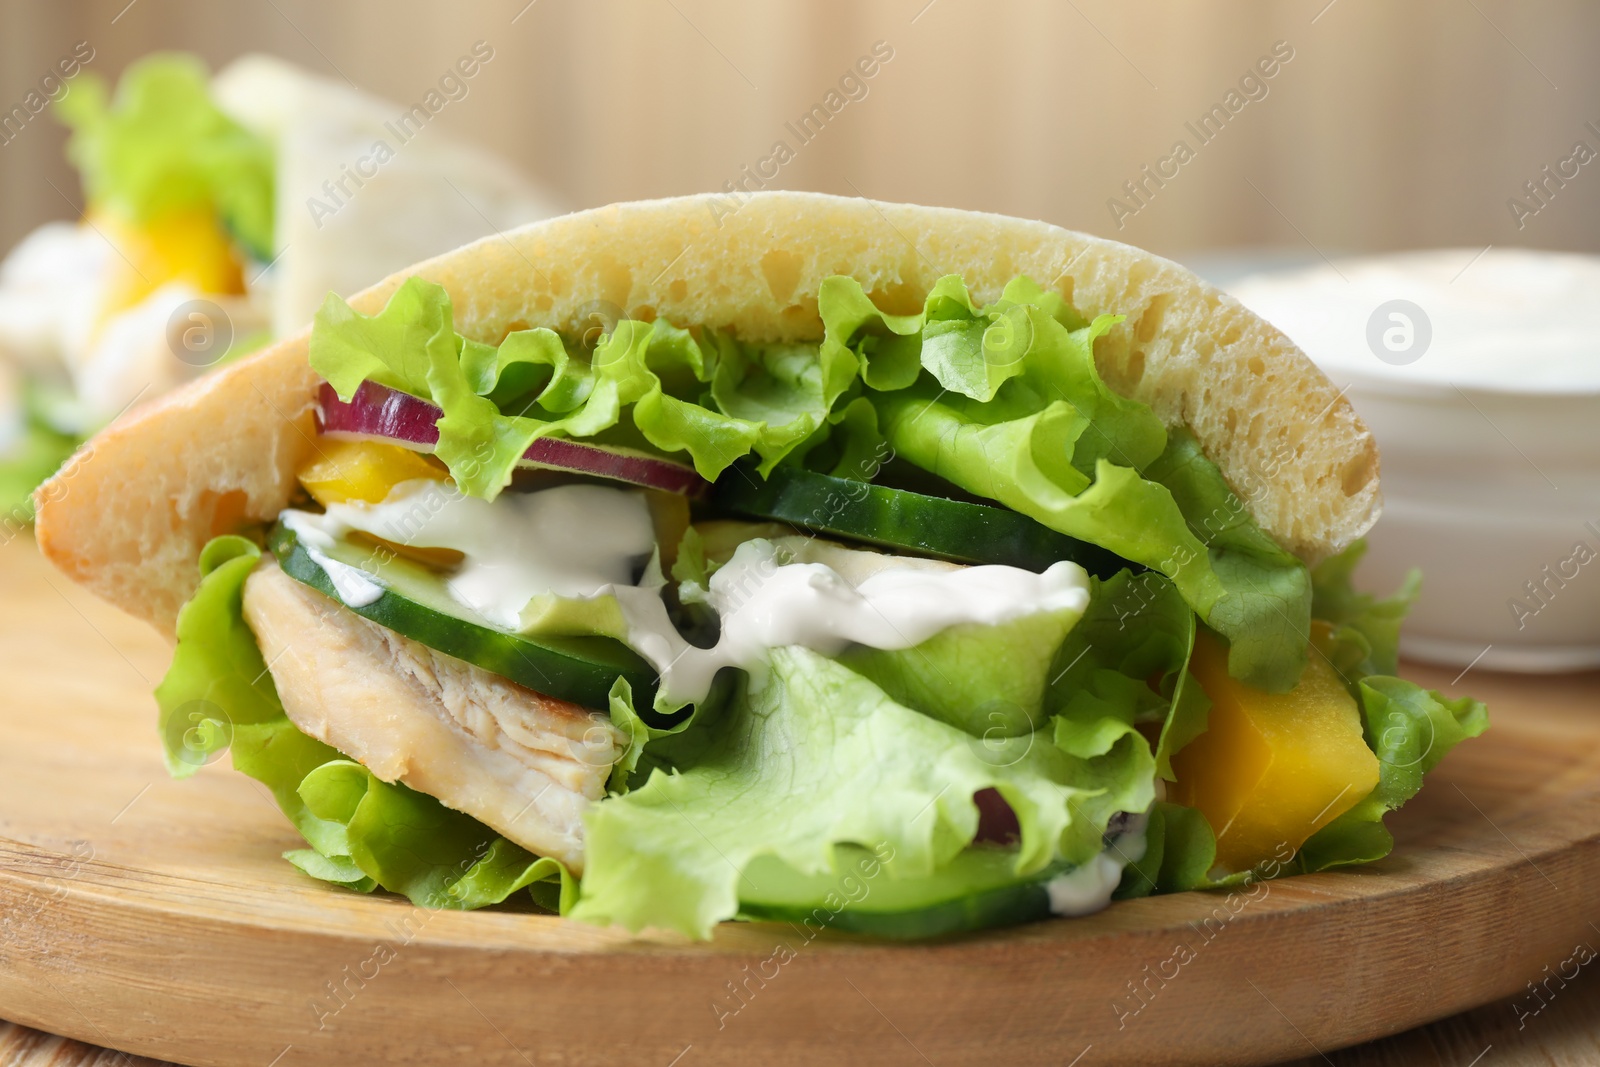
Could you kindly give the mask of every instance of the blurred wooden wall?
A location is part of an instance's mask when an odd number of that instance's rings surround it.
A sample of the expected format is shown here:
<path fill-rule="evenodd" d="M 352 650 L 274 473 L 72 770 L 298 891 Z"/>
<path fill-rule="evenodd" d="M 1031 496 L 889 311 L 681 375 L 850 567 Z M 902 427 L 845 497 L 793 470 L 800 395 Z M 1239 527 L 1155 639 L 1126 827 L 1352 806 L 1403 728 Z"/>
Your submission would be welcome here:
<path fill-rule="evenodd" d="M 1520 232 L 1505 203 L 1544 167 L 1567 157 L 1578 139 L 1600 151 L 1600 78 L 1600 5 L 1586 0 L 1265 0 L 1222 3 L 1012 0 L 898 0 L 761 3 L 736 0 L 549 0 L 466 3 L 441 0 L 96 0 L 79 4 L 0 0 L 0 110 L 8 109 L 80 39 L 96 49 L 90 68 L 110 76 L 149 49 L 189 48 L 218 65 L 245 51 L 268 50 L 407 104 L 420 98 L 479 39 L 494 47 L 494 58 L 436 121 L 453 134 L 490 144 L 541 179 L 573 207 L 717 188 L 769 155 L 775 140 L 799 141 L 785 126 L 808 111 L 880 40 L 894 56 L 770 184 L 1029 215 L 1177 254 L 1200 248 L 1312 244 L 1329 251 L 1488 244 L 1600 250 L 1600 160 L 1582 168 Z M 7 245 L 43 218 L 70 216 L 79 191 L 61 156 L 62 130 L 45 117 L 0 147 L 0 244 Z M 1119 230 L 1106 203 L 1147 163 L 1155 165 L 1196 120 L 1282 39 L 1295 58 Z"/>

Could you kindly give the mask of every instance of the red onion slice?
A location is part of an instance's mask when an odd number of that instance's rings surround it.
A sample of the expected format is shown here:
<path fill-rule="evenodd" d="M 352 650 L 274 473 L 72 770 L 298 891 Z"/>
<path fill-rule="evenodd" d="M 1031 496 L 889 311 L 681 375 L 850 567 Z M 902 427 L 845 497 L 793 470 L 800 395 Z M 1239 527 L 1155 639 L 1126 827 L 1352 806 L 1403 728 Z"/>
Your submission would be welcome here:
<path fill-rule="evenodd" d="M 442 413 L 440 409 L 426 401 L 366 380 L 360 385 L 349 403 L 342 401 L 329 383 L 321 384 L 318 399 L 318 432 L 346 437 L 383 439 L 425 452 L 431 452 L 439 437 L 436 424 Z"/>
<path fill-rule="evenodd" d="M 1013 847 L 1021 840 L 1020 823 L 1015 812 L 996 789 L 989 787 L 974 792 L 973 799 L 979 811 L 979 825 L 974 840 L 975 844 L 995 844 Z"/>
<path fill-rule="evenodd" d="M 349 403 L 341 400 L 332 386 L 324 382 L 319 389 L 318 431 L 331 436 L 382 440 L 430 454 L 439 440 L 437 424 L 443 413 L 434 404 L 369 381 L 361 384 Z M 639 486 L 692 497 L 702 496 L 710 485 L 689 465 L 627 448 L 549 437 L 534 440 L 516 465 L 521 468 L 562 470 L 616 480 Z"/>

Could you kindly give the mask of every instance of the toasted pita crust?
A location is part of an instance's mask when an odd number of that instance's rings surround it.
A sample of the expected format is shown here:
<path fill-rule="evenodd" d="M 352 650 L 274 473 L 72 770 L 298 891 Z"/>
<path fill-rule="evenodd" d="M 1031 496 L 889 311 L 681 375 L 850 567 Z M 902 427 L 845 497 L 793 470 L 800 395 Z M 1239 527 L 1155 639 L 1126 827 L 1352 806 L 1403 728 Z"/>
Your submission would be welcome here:
<path fill-rule="evenodd" d="M 1188 424 L 1263 528 L 1290 550 L 1311 561 L 1337 550 L 1370 528 L 1380 509 L 1377 448 L 1349 404 L 1292 342 L 1234 300 L 1174 263 L 1130 247 L 1041 223 L 955 210 L 884 204 L 808 193 L 764 193 L 742 199 L 702 196 L 615 205 L 542 222 L 467 246 L 391 277 L 350 301 L 360 311 L 376 313 L 407 275 L 419 275 L 445 286 L 454 301 L 457 328 L 468 337 L 491 343 L 530 325 L 570 330 L 596 311 L 724 328 L 752 341 L 816 339 L 822 334 L 815 293 L 829 274 L 854 275 L 887 311 L 914 311 L 939 276 L 959 273 L 980 301 L 993 301 L 1010 278 L 1022 273 L 1068 297 L 1086 316 L 1109 312 L 1128 316 L 1096 354 L 1111 387 L 1150 404 L 1169 424 Z M 67 574 L 118 606 L 171 633 L 179 607 L 195 589 L 198 551 L 212 535 L 273 518 L 290 501 L 295 471 L 312 450 L 315 376 L 308 366 L 305 332 L 183 389 L 111 426 L 39 493 L 38 540 L 48 557 Z"/>

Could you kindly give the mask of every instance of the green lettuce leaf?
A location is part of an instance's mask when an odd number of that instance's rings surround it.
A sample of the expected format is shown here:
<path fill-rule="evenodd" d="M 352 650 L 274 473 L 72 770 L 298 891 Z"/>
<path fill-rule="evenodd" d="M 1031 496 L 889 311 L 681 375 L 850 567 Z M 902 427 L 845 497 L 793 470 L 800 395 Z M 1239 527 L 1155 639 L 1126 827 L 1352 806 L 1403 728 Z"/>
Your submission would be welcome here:
<path fill-rule="evenodd" d="M 246 538 L 231 535 L 213 539 L 203 549 L 198 562 L 202 580 L 194 596 L 180 612 L 177 627 L 178 645 L 172 666 L 154 692 L 161 714 L 159 725 L 168 772 L 175 778 L 187 778 L 231 744 L 238 728 L 287 721 L 255 639 L 242 617 L 243 584 L 260 559 L 260 549 Z"/>
<path fill-rule="evenodd" d="M 710 395 L 717 411 L 763 429 L 750 445 L 763 460 L 758 468 L 764 477 L 774 465 L 826 423 L 835 402 L 855 380 L 855 359 L 834 352 L 820 352 L 817 346 L 800 344 L 759 346 L 740 345 L 724 335 L 715 335 L 718 353 Z"/>
<path fill-rule="evenodd" d="M 90 204 L 143 223 L 174 211 L 199 207 L 214 210 L 237 239 L 260 261 L 271 260 L 274 252 L 274 154 L 269 143 L 229 118 L 211 100 L 207 70 L 195 57 L 179 54 L 158 54 L 136 61 L 123 74 L 113 102 L 103 81 L 92 74 L 81 75 L 71 92 L 60 98 L 55 111 L 73 131 L 67 153 L 80 172 Z"/>
<path fill-rule="evenodd" d="M 334 855 L 347 854 L 353 867 L 381 887 L 402 894 L 422 907 L 467 909 L 498 903 L 517 891 L 546 880 L 573 881 L 560 862 L 549 858 L 536 858 L 466 815 L 447 808 L 431 797 L 397 784 L 384 783 L 359 763 L 334 758 L 316 767 L 301 780 L 297 791 L 312 815 L 342 830 L 341 840 L 328 851 Z"/>
<path fill-rule="evenodd" d="M 859 283 L 849 278 L 827 279 L 818 302 L 827 332 L 822 350 L 855 350 L 885 437 L 897 455 L 976 495 L 993 499 L 1057 530 L 1102 546 L 1172 577 L 1187 603 L 1230 642 L 1230 673 L 1265 690 L 1292 688 L 1305 663 L 1311 593 L 1305 566 L 1263 534 L 1186 430 L 1168 431 L 1148 406 L 1116 394 L 1099 378 L 1093 348 L 1121 318 L 1103 315 L 1087 325 L 1059 299 L 1025 278 L 1015 279 L 995 304 L 977 308 L 959 279 L 947 276 L 930 291 L 922 316 L 892 316 L 874 312 Z"/>
<path fill-rule="evenodd" d="M 1468 697 L 1449 699 L 1398 677 L 1375 675 L 1359 680 L 1364 737 L 1379 759 L 1379 783 L 1369 795 L 1308 839 L 1297 854 L 1297 866 L 1304 872 L 1368 862 L 1384 857 L 1393 849 L 1394 839 L 1382 822 L 1384 814 L 1402 805 L 1420 790 L 1424 776 L 1459 741 L 1479 735 L 1488 727 L 1487 707 Z"/>
<path fill-rule="evenodd" d="M 854 358 L 819 358 L 813 346 L 749 346 L 708 330 L 700 336 L 667 323 L 622 320 L 588 353 L 545 328 L 513 332 L 497 347 L 466 340 L 454 331 L 451 301 L 442 287 L 414 277 L 406 281 L 377 316 L 361 315 L 332 293 L 316 317 L 310 344 L 310 363 L 347 401 L 367 379 L 430 401 L 442 409 L 436 453 L 466 493 L 491 499 L 508 484 L 516 461 L 533 441 L 542 436 L 594 437 L 618 426 L 626 409 L 632 417 L 624 427 L 664 454 L 686 453 L 701 475 L 712 480 L 736 460 L 755 451 L 764 473 L 824 425 L 835 402 L 854 379 Z"/>
<path fill-rule="evenodd" d="M 1144 471 L 1145 476 L 1168 489 L 1196 537 L 1206 546 L 1206 561 L 1226 591 L 1208 610 L 1199 612 L 1209 626 L 1229 640 L 1229 674 L 1266 691 L 1284 691 L 1294 686 L 1307 660 L 1313 597 L 1310 576 L 1304 564 L 1263 532 L 1187 429 L 1174 430 L 1162 455 Z"/>
<path fill-rule="evenodd" d="M 1056 653 L 1080 616 L 1076 611 L 1040 612 L 997 625 L 968 624 L 949 627 L 908 650 L 882 650 L 859 646 L 842 653 L 836 660 L 875 683 L 890 699 L 979 738 L 1016 737 L 1040 727 L 1051 709 L 1046 702 Z"/>
<path fill-rule="evenodd" d="M 926 877 L 966 847 L 978 828 L 974 792 L 994 786 L 1017 813 L 1023 836 L 1014 861 L 1019 876 L 1039 871 L 1058 859 L 1081 863 L 1099 852 L 1106 822 L 1114 810 L 1142 810 L 1153 796 L 1148 748 L 1127 737 L 1070 735 L 1090 756 L 1071 755 L 1041 733 L 984 741 L 894 702 L 870 681 L 840 664 L 801 648 L 776 649 L 767 675 L 694 729 L 656 742 L 652 751 L 681 769 L 655 769 L 642 787 L 593 807 L 588 817 L 587 869 L 572 917 L 593 923 L 674 929 L 707 938 L 715 922 L 738 914 L 740 881 L 755 858 L 771 855 L 804 875 L 832 873 L 837 845 L 887 846 L 891 877 Z"/>
<path fill-rule="evenodd" d="M 1060 295 L 1046 292 L 1029 278 L 1017 277 L 1008 284 L 999 301 L 987 307 L 976 306 L 959 277 L 949 275 L 938 280 L 930 291 L 920 315 L 891 315 L 878 310 L 857 280 L 843 275 L 826 278 L 819 287 L 818 310 L 824 325 L 823 351 L 849 354 L 860 361 L 862 381 L 873 391 L 894 391 L 912 386 L 925 368 L 947 389 L 979 400 L 991 400 L 1002 383 L 1028 370 L 1022 358 L 1032 343 L 1033 327 L 1027 312 L 1034 309 L 1069 332 L 1089 325 Z"/>
<path fill-rule="evenodd" d="M 330 747 L 301 733 L 287 718 L 257 644 L 242 615 L 243 584 L 260 559 L 261 549 L 243 537 L 227 536 L 211 540 L 200 555 L 200 587 L 180 612 L 177 624 L 178 643 L 171 668 L 156 691 L 167 766 L 174 777 L 187 777 L 229 749 L 235 769 L 265 784 L 311 848 L 284 854 L 306 874 L 365 892 L 380 887 L 403 894 L 422 907 L 474 908 L 501 902 L 520 889 L 559 882 L 559 897 L 570 906 L 576 883 L 558 860 L 537 858 L 476 821 L 402 785 L 386 783 Z"/>
<path fill-rule="evenodd" d="M 875 390 L 897 390 L 911 385 L 921 373 L 920 347 L 921 316 L 899 316 L 883 313 L 876 307 L 855 280 L 843 275 L 823 279 L 818 292 L 818 312 L 824 323 L 824 338 L 820 347 L 830 360 L 860 361 L 862 380 Z"/>
<path fill-rule="evenodd" d="M 856 395 L 841 403 L 820 428 L 791 452 L 784 462 L 844 479 L 871 482 L 892 457 L 892 451 L 879 428 L 877 410 L 865 396 Z"/>
<path fill-rule="evenodd" d="M 24 425 L 21 434 L 0 457 L 0 532 L 31 523 L 34 512 L 32 493 L 65 463 L 81 443 L 81 438 L 60 433 L 30 421 Z"/>
<path fill-rule="evenodd" d="M 1211 702 L 1187 669 L 1195 638 L 1195 618 L 1171 581 L 1153 570 L 1136 574 L 1124 571 L 1107 580 L 1091 579 L 1091 599 L 1088 611 L 1060 648 L 1051 685 L 1062 717 L 1083 721 L 1106 717 L 1128 724 L 1161 723 L 1155 758 L 1156 773 L 1167 780 L 1174 780 L 1170 757 L 1204 731 Z"/>
<path fill-rule="evenodd" d="M 1353 574 L 1367 550 L 1366 540 L 1358 540 L 1341 553 L 1322 561 L 1312 572 L 1314 617 L 1332 624 L 1334 641 L 1344 647 L 1335 663 L 1352 683 L 1367 674 L 1393 675 L 1398 671 L 1399 628 L 1420 591 L 1422 577 L 1419 569 L 1411 568 L 1398 591 L 1389 597 L 1381 598 L 1357 592 L 1352 583 Z"/>
<path fill-rule="evenodd" d="M 1154 803 L 1148 815 L 1145 834 L 1145 849 L 1141 857 L 1127 864 L 1114 899 L 1130 899 L 1154 894 L 1212 888 L 1242 880 L 1244 873 L 1216 882 L 1207 876 L 1215 860 L 1215 838 L 1209 825 L 1199 811 L 1163 801 Z"/>

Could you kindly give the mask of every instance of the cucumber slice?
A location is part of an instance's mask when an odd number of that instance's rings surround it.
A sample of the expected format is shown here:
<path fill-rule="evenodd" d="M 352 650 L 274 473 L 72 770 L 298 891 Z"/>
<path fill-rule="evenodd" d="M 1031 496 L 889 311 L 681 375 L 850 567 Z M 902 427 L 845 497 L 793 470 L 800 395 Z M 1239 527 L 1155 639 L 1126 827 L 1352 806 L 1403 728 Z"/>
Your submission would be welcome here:
<path fill-rule="evenodd" d="M 755 518 L 777 520 L 818 532 L 906 552 L 941 557 L 961 563 L 1010 565 L 1040 572 L 1061 559 L 1075 561 L 1097 577 L 1107 578 L 1125 568 L 1143 569 L 1100 547 L 1059 533 L 1026 516 L 1002 507 L 966 502 L 835 477 L 794 467 L 778 467 L 764 480 L 751 468 L 742 466 L 718 479 L 711 500 L 712 508 Z"/>
<path fill-rule="evenodd" d="M 772 856 L 760 857 L 749 864 L 741 881 L 741 914 L 747 918 L 802 923 L 809 933 L 820 927 L 899 939 L 925 938 L 1045 919 L 1052 915 L 1046 881 L 1072 868 L 1070 864 L 1058 864 L 1020 879 L 1012 869 L 1014 854 L 1001 849 L 971 848 L 959 853 L 947 866 L 925 878 L 899 879 L 888 876 L 871 851 L 855 846 L 842 846 L 835 851 L 841 874 L 807 876 Z"/>
<path fill-rule="evenodd" d="M 471 663 L 541 693 L 592 708 L 607 708 L 610 690 L 618 676 L 628 678 L 637 706 L 650 707 L 657 685 L 657 674 L 642 658 L 619 642 L 605 637 L 543 638 L 536 640 L 497 628 L 451 597 L 439 574 L 402 557 L 382 558 L 373 547 L 342 540 L 325 554 L 330 558 L 365 571 L 384 587 L 383 594 L 371 603 L 348 610 L 432 648 Z M 267 543 L 286 574 L 343 604 L 326 572 L 298 542 L 294 534 L 280 525 L 271 532 Z"/>

